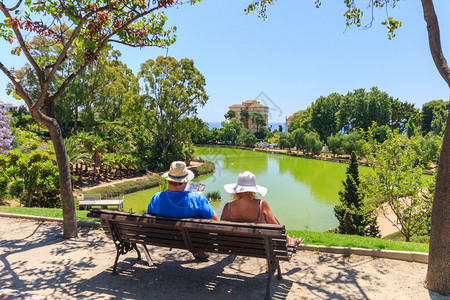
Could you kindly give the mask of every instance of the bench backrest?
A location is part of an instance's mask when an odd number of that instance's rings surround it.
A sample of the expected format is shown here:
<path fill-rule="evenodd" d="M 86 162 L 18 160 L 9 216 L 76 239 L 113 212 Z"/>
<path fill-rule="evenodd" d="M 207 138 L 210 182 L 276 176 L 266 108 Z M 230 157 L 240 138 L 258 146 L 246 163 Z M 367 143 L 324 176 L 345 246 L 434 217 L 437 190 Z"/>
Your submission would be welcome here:
<path fill-rule="evenodd" d="M 194 251 L 201 250 L 216 253 L 265 258 L 271 257 L 280 260 L 289 260 L 296 247 L 286 245 L 286 233 L 283 225 L 266 224 L 244 223 L 198 219 L 185 219 L 158 217 L 145 214 L 129 213 L 98 209 L 92 209 L 87 216 L 99 219 L 106 234 L 111 238 L 115 237 L 119 241 L 183 249 Z"/>

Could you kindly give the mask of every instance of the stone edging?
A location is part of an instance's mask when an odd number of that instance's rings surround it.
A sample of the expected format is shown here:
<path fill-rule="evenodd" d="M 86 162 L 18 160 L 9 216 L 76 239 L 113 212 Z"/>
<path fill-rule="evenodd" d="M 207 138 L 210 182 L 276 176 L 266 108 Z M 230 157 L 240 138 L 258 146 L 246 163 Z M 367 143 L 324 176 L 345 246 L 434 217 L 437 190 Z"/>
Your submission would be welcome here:
<path fill-rule="evenodd" d="M 328 253 L 348 255 L 353 254 L 363 256 L 368 256 L 407 261 L 423 263 L 428 263 L 428 253 L 404 251 L 388 250 L 372 249 L 349 247 L 327 246 L 301 244 L 297 246 L 297 250 L 315 251 Z M 20 218 L 33 220 L 55 222 L 62 223 L 63 219 L 59 218 L 55 218 L 35 216 L 16 214 L 4 213 L 0 213 L 0 217 Z M 77 220 L 77 224 L 80 226 L 99 226 L 101 222 Z"/>
<path fill-rule="evenodd" d="M 27 215 L 18 214 L 6 213 L 1 213 L 0 211 L 0 217 L 18 218 L 25 219 L 40 221 L 45 221 L 52 222 L 63 223 L 63 219 L 61 218 L 46 217 Z M 77 225 L 80 226 L 99 226 L 100 222 L 91 221 L 77 220 Z"/>
<path fill-rule="evenodd" d="M 298 250 L 303 250 L 323 252 L 330 253 L 348 255 L 353 254 L 363 256 L 368 256 L 384 258 L 407 261 L 411 262 L 428 263 L 428 253 L 407 251 L 385 250 L 348 247 L 329 246 L 300 244 L 297 247 Z"/>

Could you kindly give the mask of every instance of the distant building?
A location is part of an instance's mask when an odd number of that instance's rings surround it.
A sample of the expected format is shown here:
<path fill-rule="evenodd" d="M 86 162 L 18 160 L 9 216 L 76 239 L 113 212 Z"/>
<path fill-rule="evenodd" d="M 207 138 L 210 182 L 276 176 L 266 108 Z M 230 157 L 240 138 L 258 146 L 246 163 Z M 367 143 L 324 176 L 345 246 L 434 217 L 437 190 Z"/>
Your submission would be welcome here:
<path fill-rule="evenodd" d="M 6 110 L 11 110 L 16 111 L 18 110 L 18 106 L 14 105 L 13 104 L 8 102 L 4 102 L 0 101 L 0 107 L 4 108 Z"/>
<path fill-rule="evenodd" d="M 268 119 L 269 107 L 264 105 L 260 103 L 256 100 L 248 100 L 240 104 L 236 104 L 229 107 L 229 109 L 235 112 L 236 114 L 236 119 L 240 120 L 241 116 L 240 114 L 243 109 L 247 110 L 250 116 L 248 120 L 248 128 L 254 132 L 258 131 L 257 130 L 257 126 L 253 121 L 251 117 L 252 112 L 253 113 L 258 113 L 262 115 L 265 119 L 267 124 L 266 127 L 268 126 Z"/>

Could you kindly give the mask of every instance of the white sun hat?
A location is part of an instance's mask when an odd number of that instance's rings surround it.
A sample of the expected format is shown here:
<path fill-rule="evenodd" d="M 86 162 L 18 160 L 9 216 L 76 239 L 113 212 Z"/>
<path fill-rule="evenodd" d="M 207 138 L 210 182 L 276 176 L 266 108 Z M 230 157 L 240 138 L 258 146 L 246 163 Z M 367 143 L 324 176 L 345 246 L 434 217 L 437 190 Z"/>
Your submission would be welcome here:
<path fill-rule="evenodd" d="M 180 182 L 187 182 L 193 179 L 195 176 L 193 172 L 187 169 L 186 164 L 182 161 L 173 161 L 170 167 L 170 170 L 162 175 L 162 179 L 163 178 L 169 181 Z"/>
<path fill-rule="evenodd" d="M 252 173 L 248 171 L 243 171 L 245 172 L 240 173 L 238 177 L 237 183 L 233 184 L 228 184 L 224 185 L 224 188 L 226 192 L 231 194 L 247 192 L 256 192 L 260 194 L 261 196 L 265 196 L 267 192 L 267 188 L 260 186 L 256 185 L 256 176 Z"/>

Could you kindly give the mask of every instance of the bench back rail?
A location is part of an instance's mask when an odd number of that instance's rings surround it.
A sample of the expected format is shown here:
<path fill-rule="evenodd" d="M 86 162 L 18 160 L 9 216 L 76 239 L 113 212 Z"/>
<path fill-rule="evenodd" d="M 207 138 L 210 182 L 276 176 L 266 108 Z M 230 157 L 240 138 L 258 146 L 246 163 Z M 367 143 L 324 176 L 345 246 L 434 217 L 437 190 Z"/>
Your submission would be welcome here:
<path fill-rule="evenodd" d="M 117 252 L 116 260 L 113 271 L 115 274 L 118 256 L 132 250 L 137 250 L 139 259 L 141 255 L 135 244 L 143 244 L 147 257 L 150 257 L 145 245 L 150 245 L 188 250 L 192 252 L 203 251 L 214 253 L 261 258 L 267 259 L 269 272 L 268 295 L 270 295 L 270 279 L 277 268 L 279 277 L 281 277 L 279 265 L 279 261 L 289 261 L 295 251 L 295 246 L 286 244 L 286 233 L 283 225 L 269 224 L 242 223 L 197 219 L 184 219 L 160 217 L 143 214 L 128 213 L 99 209 L 92 209 L 87 217 L 99 218 L 106 235 L 115 241 Z"/>

